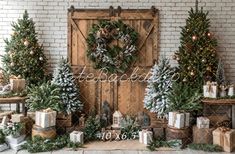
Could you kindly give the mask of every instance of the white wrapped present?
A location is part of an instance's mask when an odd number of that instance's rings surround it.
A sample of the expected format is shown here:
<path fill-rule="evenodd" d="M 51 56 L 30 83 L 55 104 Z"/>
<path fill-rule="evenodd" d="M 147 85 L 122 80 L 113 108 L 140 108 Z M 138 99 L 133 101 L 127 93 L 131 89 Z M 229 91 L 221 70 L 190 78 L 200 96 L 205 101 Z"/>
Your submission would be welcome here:
<path fill-rule="evenodd" d="M 72 131 L 74 132 L 70 133 L 70 141 L 71 141 L 75 143 L 79 142 L 79 143 L 83 144 L 84 142 L 84 133 L 80 131 Z"/>
<path fill-rule="evenodd" d="M 5 142 L 4 144 L 0 144 L 0 152 L 4 151 L 10 148 L 9 147 Z"/>
<path fill-rule="evenodd" d="M 40 111 L 36 111 L 35 122 L 36 125 L 41 127 L 44 128 L 51 127 L 56 125 L 56 113 L 57 115 L 56 111 L 54 111 L 49 108 L 48 109 Z"/>
<path fill-rule="evenodd" d="M 18 144 L 9 144 L 10 148 L 17 151 L 21 149 L 22 149 L 22 145 L 23 145 L 27 142 L 25 141 L 22 142 Z"/>
<path fill-rule="evenodd" d="M 169 112 L 169 114 L 168 125 L 172 127 L 181 128 L 188 127 L 189 125 L 189 123 L 190 113 L 185 113 L 173 112 Z"/>
<path fill-rule="evenodd" d="M 197 117 L 197 127 L 200 128 L 209 128 L 209 124 L 210 122 L 208 118 L 206 117 Z"/>
<path fill-rule="evenodd" d="M 204 97 L 213 98 L 217 98 L 218 91 L 218 87 L 216 82 L 212 82 L 208 81 L 206 84 L 206 85 L 203 86 L 203 93 Z"/>
<path fill-rule="evenodd" d="M 176 114 L 176 119 L 175 120 L 174 127 L 179 128 L 183 128 L 185 125 L 185 114 L 183 113 L 180 113 Z"/>
<path fill-rule="evenodd" d="M 24 115 L 22 114 L 13 114 L 11 117 L 11 121 L 14 122 L 22 122 L 24 118 Z"/>
<path fill-rule="evenodd" d="M 234 96 L 234 85 L 230 85 L 228 88 L 228 96 Z"/>
<path fill-rule="evenodd" d="M 21 135 L 21 136 L 14 138 L 16 137 L 12 137 L 12 135 L 6 136 L 6 139 L 5 139 L 8 144 L 18 144 L 22 142 L 23 140 L 24 142 L 25 136 L 26 135 Z"/>
<path fill-rule="evenodd" d="M 153 137 L 153 132 L 151 131 L 145 130 L 141 130 L 143 131 L 139 131 L 139 142 L 145 144 L 146 145 L 150 143 L 151 141 L 152 143 Z"/>

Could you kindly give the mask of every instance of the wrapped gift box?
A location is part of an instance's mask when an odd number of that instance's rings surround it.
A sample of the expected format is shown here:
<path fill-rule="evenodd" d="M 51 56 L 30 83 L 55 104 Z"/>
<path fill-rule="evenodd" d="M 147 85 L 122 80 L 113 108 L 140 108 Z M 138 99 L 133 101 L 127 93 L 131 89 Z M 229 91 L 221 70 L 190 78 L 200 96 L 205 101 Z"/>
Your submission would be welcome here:
<path fill-rule="evenodd" d="M 54 111 L 50 109 L 45 109 L 47 110 L 37 111 L 36 110 L 35 124 L 43 128 L 52 127 L 50 126 L 55 126 L 56 124 L 56 111 Z"/>
<path fill-rule="evenodd" d="M 79 131 L 72 131 L 74 132 L 70 133 L 70 141 L 74 142 L 75 143 L 79 142 L 79 143 L 83 144 L 84 142 L 84 136 L 83 132 Z"/>
<path fill-rule="evenodd" d="M 10 148 L 17 151 L 21 149 L 22 149 L 22 145 L 23 145 L 27 142 L 25 141 L 22 142 L 18 144 L 9 144 Z"/>
<path fill-rule="evenodd" d="M 150 141 L 151 143 L 153 139 L 153 135 L 152 131 L 144 130 L 140 131 L 139 132 L 139 142 L 145 144 L 146 145 L 150 143 Z"/>
<path fill-rule="evenodd" d="M 210 120 L 206 117 L 197 117 L 197 127 L 200 128 L 209 128 Z"/>
<path fill-rule="evenodd" d="M 11 90 L 14 92 L 22 92 L 25 88 L 26 83 L 25 79 L 21 79 L 21 77 L 20 76 L 16 77 L 17 76 L 11 76 L 10 79 Z"/>
<path fill-rule="evenodd" d="M 198 143 L 211 144 L 213 143 L 213 137 L 212 132 L 216 129 L 214 128 L 198 128 L 197 126 L 193 126 L 193 143 L 200 144 Z"/>
<path fill-rule="evenodd" d="M 22 122 L 24 119 L 24 115 L 22 114 L 13 114 L 11 117 L 11 121 L 14 122 Z"/>
<path fill-rule="evenodd" d="M 22 142 L 23 140 L 24 142 L 25 136 L 26 135 L 22 135 L 20 136 L 15 138 L 15 137 L 10 136 L 6 136 L 6 139 L 5 139 L 8 144 L 18 144 Z"/>
<path fill-rule="evenodd" d="M 228 96 L 234 96 L 234 85 L 229 85 L 228 90 Z"/>
<path fill-rule="evenodd" d="M 5 142 L 4 144 L 0 144 L 0 152 L 4 151 L 10 148 L 9 147 Z"/>
<path fill-rule="evenodd" d="M 217 128 L 217 129 L 213 131 L 213 144 L 216 144 L 222 147 L 223 147 L 224 151 L 227 152 L 232 152 L 234 150 L 235 146 L 235 129 L 232 129 L 228 130 L 230 129 L 225 130 L 222 128 L 221 127 Z"/>
<path fill-rule="evenodd" d="M 206 85 L 203 86 L 203 93 L 204 97 L 213 98 L 217 98 L 218 91 L 218 87 L 216 82 L 207 82 Z"/>
<path fill-rule="evenodd" d="M 190 114 L 188 113 L 170 112 L 169 111 L 169 116 L 168 125 L 173 127 L 180 128 L 178 129 L 182 128 L 187 127 L 189 126 L 189 122 Z"/>

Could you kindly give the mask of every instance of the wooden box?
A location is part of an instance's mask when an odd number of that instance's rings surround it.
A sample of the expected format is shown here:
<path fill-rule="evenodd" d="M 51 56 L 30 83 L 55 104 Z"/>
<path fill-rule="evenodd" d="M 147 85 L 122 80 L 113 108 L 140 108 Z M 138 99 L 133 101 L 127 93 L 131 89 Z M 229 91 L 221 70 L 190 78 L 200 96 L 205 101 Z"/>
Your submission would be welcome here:
<path fill-rule="evenodd" d="M 191 131 L 190 127 L 183 128 L 179 129 L 172 127 L 168 126 L 166 130 L 166 140 L 181 140 L 182 142 L 182 147 L 180 148 L 183 148 L 188 144 L 192 142 L 192 138 Z"/>
<path fill-rule="evenodd" d="M 51 139 L 55 138 L 57 134 L 56 135 L 56 131 L 55 127 L 52 126 L 52 127 L 43 128 L 39 126 L 35 125 L 34 125 L 32 129 L 32 137 L 37 136 L 41 136 L 39 137 Z"/>
<path fill-rule="evenodd" d="M 71 127 L 72 125 L 72 114 L 66 115 L 62 113 L 58 113 L 57 117 L 56 118 L 56 126 L 59 127 Z"/>
<path fill-rule="evenodd" d="M 212 144 L 213 142 L 213 137 L 212 133 L 215 128 L 198 128 L 197 126 L 193 126 L 193 143 L 199 143 Z"/>

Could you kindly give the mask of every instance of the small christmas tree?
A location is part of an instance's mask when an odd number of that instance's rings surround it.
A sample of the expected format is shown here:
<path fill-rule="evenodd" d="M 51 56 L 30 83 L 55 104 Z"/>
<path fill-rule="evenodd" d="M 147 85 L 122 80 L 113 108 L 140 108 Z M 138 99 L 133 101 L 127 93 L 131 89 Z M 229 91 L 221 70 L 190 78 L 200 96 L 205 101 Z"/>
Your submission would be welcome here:
<path fill-rule="evenodd" d="M 27 80 L 29 84 L 37 84 L 45 77 L 46 63 L 46 58 L 44 54 L 43 53 L 43 47 L 38 43 L 37 34 L 35 31 L 35 26 L 33 20 L 29 18 L 27 11 L 25 11 L 25 12 L 22 19 L 18 19 L 17 23 L 14 22 L 12 25 L 13 29 L 13 32 L 10 40 L 6 39 L 5 41 L 6 45 L 5 50 L 6 53 L 3 57 L 2 62 L 3 62 L 3 66 L 8 75 L 16 75 L 16 76 L 20 75 Z"/>
<path fill-rule="evenodd" d="M 75 78 L 74 77 L 70 66 L 66 60 L 62 58 L 60 61 L 58 66 L 54 74 L 52 83 L 60 87 L 61 98 L 64 110 L 67 114 L 69 114 L 76 111 L 80 111 L 83 109 L 83 105 L 81 101 L 79 99 L 79 92 L 75 82 Z"/>
<path fill-rule="evenodd" d="M 165 58 L 164 58 L 159 62 L 159 66 L 156 62 L 155 64 L 151 70 L 151 77 L 149 78 L 147 87 L 145 91 L 146 91 L 145 97 L 144 100 L 144 107 L 152 112 L 156 112 L 159 118 L 160 117 L 164 117 L 168 114 L 166 112 L 168 105 L 168 101 L 167 96 L 171 89 L 172 83 L 172 77 L 174 73 L 174 70 L 170 67 L 169 60 Z"/>
<path fill-rule="evenodd" d="M 198 1 L 196 0 L 196 9 L 191 8 L 188 19 L 186 21 L 186 26 L 180 28 L 182 29 L 180 40 L 181 44 L 178 51 L 176 52 L 174 58 L 178 61 L 179 67 L 178 65 L 179 81 L 191 85 L 191 87 L 196 87 L 201 89 L 201 87 L 203 84 L 204 80 L 215 80 L 215 76 L 217 68 L 217 63 L 218 61 L 216 57 L 216 53 L 217 41 L 213 36 L 209 29 L 210 27 L 210 20 L 206 17 L 208 16 L 208 12 L 205 13 L 202 8 L 198 11 Z"/>

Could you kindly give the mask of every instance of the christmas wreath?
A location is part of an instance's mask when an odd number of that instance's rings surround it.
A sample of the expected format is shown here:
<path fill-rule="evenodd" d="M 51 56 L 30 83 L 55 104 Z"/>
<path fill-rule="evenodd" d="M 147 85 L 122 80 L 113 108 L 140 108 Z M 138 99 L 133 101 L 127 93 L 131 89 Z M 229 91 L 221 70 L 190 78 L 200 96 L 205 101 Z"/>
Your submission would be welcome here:
<path fill-rule="evenodd" d="M 134 29 L 129 26 L 125 24 L 120 20 L 116 21 L 102 20 L 98 24 L 94 24 L 90 30 L 87 40 L 87 44 L 88 48 L 87 53 L 88 58 L 94 63 L 94 68 L 99 69 L 104 69 L 111 73 L 123 73 L 129 68 L 131 63 L 136 59 L 137 48 L 136 46 L 138 37 L 138 33 Z"/>

